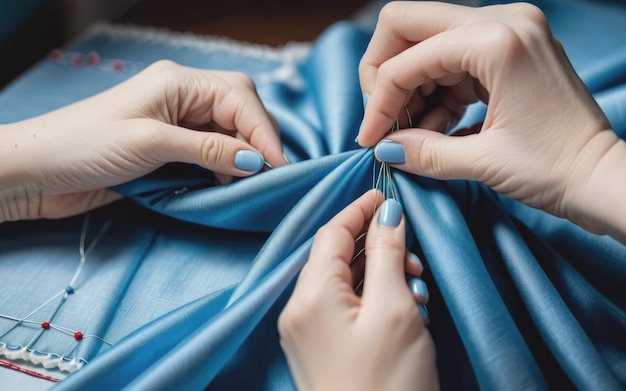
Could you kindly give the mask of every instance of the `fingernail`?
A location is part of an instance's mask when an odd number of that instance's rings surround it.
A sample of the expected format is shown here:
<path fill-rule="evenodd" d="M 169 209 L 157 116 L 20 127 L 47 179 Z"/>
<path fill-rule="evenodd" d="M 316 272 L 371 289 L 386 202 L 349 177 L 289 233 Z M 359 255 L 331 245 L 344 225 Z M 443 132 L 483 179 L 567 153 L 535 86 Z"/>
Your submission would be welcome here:
<path fill-rule="evenodd" d="M 264 159 L 262 155 L 254 151 L 248 150 L 241 150 L 236 153 L 234 163 L 237 168 L 244 171 L 255 172 L 259 171 L 263 167 L 264 163 Z"/>
<path fill-rule="evenodd" d="M 387 227 L 397 227 L 401 221 L 402 213 L 402 208 L 400 204 L 396 201 L 392 199 L 387 199 L 382 205 L 380 210 L 378 219 L 379 225 Z"/>
<path fill-rule="evenodd" d="M 354 142 L 358 144 L 358 140 L 361 130 L 363 126 L 363 120 L 362 120 L 360 125 L 359 126 L 358 132 L 356 137 L 354 141 Z"/>
<path fill-rule="evenodd" d="M 363 105 L 364 111 L 367 106 L 369 99 L 369 95 L 370 94 L 366 93 L 362 96 L 363 101 Z M 362 121 L 359 127 L 358 133 L 356 138 L 355 138 L 354 142 L 358 144 L 358 135 L 360 134 L 362 126 L 363 126 L 363 121 Z"/>
<path fill-rule="evenodd" d="M 413 277 L 409 278 L 408 282 L 409 288 L 411 291 L 413 295 L 426 299 L 428 298 L 428 290 L 426 284 L 422 279 Z"/>
<path fill-rule="evenodd" d="M 393 164 L 400 164 L 405 162 L 405 154 L 403 146 L 400 144 L 390 140 L 381 140 L 377 145 L 374 150 L 374 152 L 376 159 L 382 162 Z"/>
<path fill-rule="evenodd" d="M 291 162 L 285 153 L 283 151 L 283 157 L 285 161 L 287 164 L 291 164 Z"/>
<path fill-rule="evenodd" d="M 410 261 L 415 263 L 421 266 L 423 266 L 422 262 L 421 261 L 417 255 L 413 253 L 409 253 L 409 257 Z"/>
<path fill-rule="evenodd" d="M 418 310 L 425 322 L 425 324 L 428 324 L 429 322 L 429 314 L 426 305 L 422 304 L 419 304 L 418 306 Z"/>

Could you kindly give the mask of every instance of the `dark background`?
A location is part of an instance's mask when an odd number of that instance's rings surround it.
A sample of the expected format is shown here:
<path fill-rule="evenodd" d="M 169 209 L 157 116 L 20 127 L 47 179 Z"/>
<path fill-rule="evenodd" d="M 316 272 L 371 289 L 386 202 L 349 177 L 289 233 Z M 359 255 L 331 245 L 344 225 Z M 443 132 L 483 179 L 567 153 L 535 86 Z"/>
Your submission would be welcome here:
<path fill-rule="evenodd" d="M 270 45 L 279 46 L 291 41 L 312 41 L 329 25 L 339 20 L 347 19 L 369 2 L 364 0 L 329 0 L 277 1 L 229 0 L 225 1 L 205 0 L 33 0 L 24 3 L 14 0 L 0 0 L 0 12 L 6 26 L 14 26 L 0 35 L 0 89 L 54 49 L 60 47 L 81 34 L 89 25 L 99 20 L 165 28 L 172 30 L 230 37 L 237 40 Z"/>

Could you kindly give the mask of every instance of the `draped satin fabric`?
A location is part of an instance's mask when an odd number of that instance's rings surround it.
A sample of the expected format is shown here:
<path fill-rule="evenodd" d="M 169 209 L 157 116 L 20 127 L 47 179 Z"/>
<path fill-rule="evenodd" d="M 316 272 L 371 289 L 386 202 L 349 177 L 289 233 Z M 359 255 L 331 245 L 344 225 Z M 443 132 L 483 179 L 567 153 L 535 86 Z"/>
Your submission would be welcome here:
<path fill-rule="evenodd" d="M 252 50 L 225 50 L 219 45 L 207 49 L 137 34 L 115 34 L 108 28 L 97 30 L 64 50 L 85 53 L 98 52 L 102 58 L 126 60 L 126 73 L 91 67 L 74 67 L 45 59 L 0 94 L 0 122 L 5 123 L 36 115 L 93 94 L 121 81 L 156 59 L 167 58 L 194 67 L 242 70 L 256 81 L 259 95 L 280 122 L 282 143 L 292 164 L 224 185 L 216 185 L 213 175 L 192 165 L 170 164 L 145 177 L 114 188 L 128 199 L 90 213 L 89 239 L 111 218 L 111 227 L 89 255 L 76 291 L 53 318 L 56 323 L 103 338 L 85 338 L 78 343 L 62 333 L 43 333 L 33 348 L 79 360 L 85 365 L 54 386 L 55 390 L 251 389 L 286 390 L 295 388 L 279 344 L 276 322 L 310 249 L 312 237 L 320 226 L 373 185 L 374 159 L 371 150 L 360 148 L 354 141 L 363 112 L 357 67 L 372 32 L 347 21 L 333 25 L 297 56 L 279 50 L 263 56 Z M 409 246 L 423 259 L 431 298 L 428 306 L 442 389 L 622 389 L 626 382 L 626 247 L 610 238 L 591 234 L 569 222 L 510 200 L 473 181 L 438 181 L 394 171 L 394 179 L 409 225 Z M 571 61 L 621 137 L 626 135 L 626 6 L 613 2 L 543 0 L 535 3 L 542 8 Z M 23 317 L 65 286 L 77 263 L 83 215 L 62 220 L 6 223 L 0 224 L 0 313 Z M 13 323 L 0 318 L 0 342 L 13 346 L 26 345 L 37 330 L 24 324 L 6 333 Z M 486 108 L 478 103 L 469 108 L 459 127 L 481 121 Z"/>

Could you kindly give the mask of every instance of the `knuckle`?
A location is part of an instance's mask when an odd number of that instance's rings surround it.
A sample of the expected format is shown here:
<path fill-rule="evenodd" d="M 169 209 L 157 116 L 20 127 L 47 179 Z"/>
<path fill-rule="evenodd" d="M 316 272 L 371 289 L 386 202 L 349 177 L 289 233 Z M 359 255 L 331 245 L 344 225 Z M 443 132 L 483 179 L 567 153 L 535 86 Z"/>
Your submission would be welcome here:
<path fill-rule="evenodd" d="M 412 322 L 418 314 L 414 301 L 409 296 L 407 291 L 407 300 L 396 300 L 393 305 L 390 305 L 387 309 L 385 317 L 385 322 L 387 326 L 395 330 L 403 329 L 405 325 Z"/>
<path fill-rule="evenodd" d="M 381 9 L 379 13 L 379 23 L 386 25 L 395 23 L 398 19 L 404 12 L 404 8 L 402 4 L 398 2 L 389 2 L 384 5 Z"/>
<path fill-rule="evenodd" d="M 427 138 L 422 140 L 412 152 L 409 152 L 411 160 L 417 163 L 417 167 L 419 171 L 426 173 L 435 177 L 440 177 L 443 170 L 442 169 L 440 160 L 438 159 L 439 153 L 437 146 Z"/>
<path fill-rule="evenodd" d="M 358 69 L 358 74 L 361 75 L 365 74 L 369 69 L 370 67 L 369 60 L 365 57 L 367 56 L 363 56 L 359 62 Z"/>
<path fill-rule="evenodd" d="M 202 142 L 200 149 L 200 161 L 204 162 L 208 167 L 219 165 L 224 160 L 225 154 L 225 148 L 222 142 L 220 142 L 217 138 L 207 135 Z"/>
<path fill-rule="evenodd" d="M 292 336 L 298 334 L 311 323 L 311 319 L 316 319 L 322 305 L 322 301 L 318 294 L 313 290 L 305 293 L 300 292 L 292 297 L 279 316 L 278 323 L 279 333 L 283 336 Z"/>
<path fill-rule="evenodd" d="M 315 240 L 316 244 L 320 244 L 331 243 L 334 239 L 335 236 L 334 231 L 335 231 L 332 225 L 330 224 L 326 224 L 321 227 L 318 230 L 315 236 Z"/>
<path fill-rule="evenodd" d="M 173 61 L 165 59 L 161 59 L 151 64 L 146 70 L 149 72 L 154 73 L 160 75 L 164 73 L 170 73 L 174 71 L 179 71 L 182 67 L 178 64 Z"/>
<path fill-rule="evenodd" d="M 493 22 L 488 25 L 490 33 L 485 39 L 484 44 L 486 48 L 494 53 L 498 64 L 507 63 L 514 63 L 519 60 L 519 56 L 525 53 L 525 46 L 522 38 L 514 28 L 505 23 L 499 22 Z"/>
<path fill-rule="evenodd" d="M 255 90 L 256 86 L 252 78 L 248 74 L 241 72 L 234 71 L 229 73 L 229 78 L 232 83 L 243 87 L 249 89 Z"/>
<path fill-rule="evenodd" d="M 537 24 L 546 24 L 547 22 L 545 15 L 541 9 L 535 5 L 527 2 L 522 2 L 518 3 L 510 4 L 511 14 L 522 18 L 530 21 Z"/>
<path fill-rule="evenodd" d="M 388 82 L 394 82 L 396 74 L 395 70 L 392 63 L 390 62 L 383 62 L 379 67 L 377 75 L 377 80 L 380 79 L 383 83 Z"/>
<path fill-rule="evenodd" d="M 398 237 L 388 230 L 384 230 L 384 232 L 377 232 L 377 234 L 367 240 L 365 246 L 366 259 L 385 259 L 386 261 L 393 260 L 404 260 L 406 249 L 403 240 Z"/>

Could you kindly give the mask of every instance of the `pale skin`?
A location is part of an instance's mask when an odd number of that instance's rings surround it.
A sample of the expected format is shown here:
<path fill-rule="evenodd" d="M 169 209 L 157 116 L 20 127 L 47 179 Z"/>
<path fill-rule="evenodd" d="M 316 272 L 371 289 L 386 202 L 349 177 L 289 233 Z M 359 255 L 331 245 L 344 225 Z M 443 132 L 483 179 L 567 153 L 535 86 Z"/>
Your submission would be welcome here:
<path fill-rule="evenodd" d="M 595 233 L 608 234 L 626 243 L 626 205 L 622 202 L 626 189 L 626 144 L 614 133 L 607 119 L 571 66 L 560 44 L 552 35 L 545 17 L 537 7 L 529 4 L 512 4 L 475 8 L 436 2 L 395 2 L 387 5 L 381 12 L 376 30 L 359 66 L 362 90 L 370 96 L 358 140 L 362 146 L 374 146 L 383 137 L 403 144 L 406 154 L 405 163 L 396 165 L 401 170 L 440 179 L 467 179 L 481 181 L 500 193 L 574 222 Z M 456 123 L 466 106 L 479 100 L 488 103 L 488 111 L 480 133 L 462 137 L 447 137 L 440 133 Z M 385 136 L 395 117 L 401 118 L 405 104 L 416 117 L 415 128 Z M 425 111 L 426 102 L 436 90 L 438 97 Z"/>
<path fill-rule="evenodd" d="M 607 234 L 626 244 L 626 144 L 615 135 L 607 119 L 573 69 L 559 42 L 553 37 L 543 12 L 528 3 L 474 8 L 437 2 L 392 2 L 382 9 L 375 32 L 359 66 L 362 91 L 369 97 L 358 139 L 360 146 L 376 146 L 383 138 L 401 144 L 405 152 L 405 162 L 392 165 L 397 169 L 439 179 L 464 179 L 481 181 L 498 192 L 571 221 L 595 233 Z M 353 240 L 372 217 L 372 195 L 357 200 L 317 233 L 308 262 L 300 275 L 295 290 L 279 320 L 281 342 L 298 388 L 305 390 L 325 390 L 438 389 L 433 345 L 400 277 L 410 267 L 400 268 L 404 248 L 402 224 L 395 230 L 369 223 L 366 248 L 366 271 L 363 297 L 356 296 L 351 290 L 348 262 L 354 248 Z M 452 138 L 442 134 L 456 124 L 468 104 L 481 100 L 489 105 L 480 133 Z M 414 118 L 414 128 L 387 134 L 397 117 L 405 127 L 404 106 Z"/>
<path fill-rule="evenodd" d="M 222 182 L 228 182 L 233 176 L 244 177 L 256 173 L 237 169 L 234 164 L 237 151 L 248 150 L 260 153 L 267 162 L 275 167 L 286 164 L 278 134 L 278 128 L 272 115 L 266 111 L 256 94 L 254 83 L 247 75 L 235 72 L 220 72 L 187 68 L 168 61 L 161 61 L 125 82 L 90 98 L 52 112 L 17 123 L 0 125 L 0 221 L 67 217 L 105 205 L 120 198 L 110 187 L 138 178 L 169 162 L 180 162 L 196 164 L 214 172 Z"/>
<path fill-rule="evenodd" d="M 608 234 L 626 243 L 626 180 L 626 145 L 613 132 L 608 121 L 573 70 L 559 43 L 553 38 L 543 14 L 533 6 L 521 4 L 474 8 L 434 2 L 389 3 L 382 11 L 376 31 L 359 67 L 362 91 L 370 96 L 358 141 L 363 146 L 374 146 L 384 137 L 404 145 L 406 163 L 394 165 L 398 169 L 440 179 L 467 179 L 481 181 L 499 192 L 572 221 L 595 232 Z M 0 125 L 0 221 L 67 217 L 98 207 L 120 198 L 108 188 L 140 177 L 171 161 L 196 164 L 219 174 L 224 183 L 232 176 L 253 175 L 232 165 L 237 150 L 258 151 L 274 167 L 285 164 L 275 122 L 259 101 L 250 78 L 236 73 L 193 70 L 162 61 L 134 78 L 90 99 L 23 122 Z M 421 303 L 407 288 L 405 274 L 420 276 L 421 270 L 406 252 L 404 217 L 396 228 L 379 226 L 373 207 L 382 203 L 379 193 L 370 193 L 354 202 L 317 233 L 309 260 L 279 321 L 280 339 L 297 386 L 305 390 L 438 389 L 433 343 L 416 306 Z M 480 99 L 490 104 L 483 127 L 478 134 L 451 138 L 442 134 L 458 120 L 467 105 Z M 357 236 L 367 228 L 363 296 L 354 293 L 354 282 L 363 273 L 350 267 Z M 394 119 L 402 113 L 405 105 L 415 117 L 415 128 L 386 135 Z"/>
<path fill-rule="evenodd" d="M 362 196 L 337 215 L 316 234 L 308 262 L 302 270 L 291 298 L 280 316 L 278 324 L 281 337 L 281 343 L 298 389 L 303 390 L 428 390 L 438 389 L 438 383 L 433 342 L 416 305 L 424 302 L 428 298 L 414 297 L 407 287 L 405 273 L 416 276 L 421 274 L 422 266 L 411 259 L 405 248 L 406 232 L 404 217 L 396 227 L 380 226 L 373 205 L 382 203 L 382 193 L 372 191 Z M 362 295 L 358 297 L 353 288 L 356 280 L 360 279 L 363 272 L 355 269 L 352 260 L 356 251 L 355 241 L 364 231 L 368 231 L 365 242 L 365 269 Z"/>

